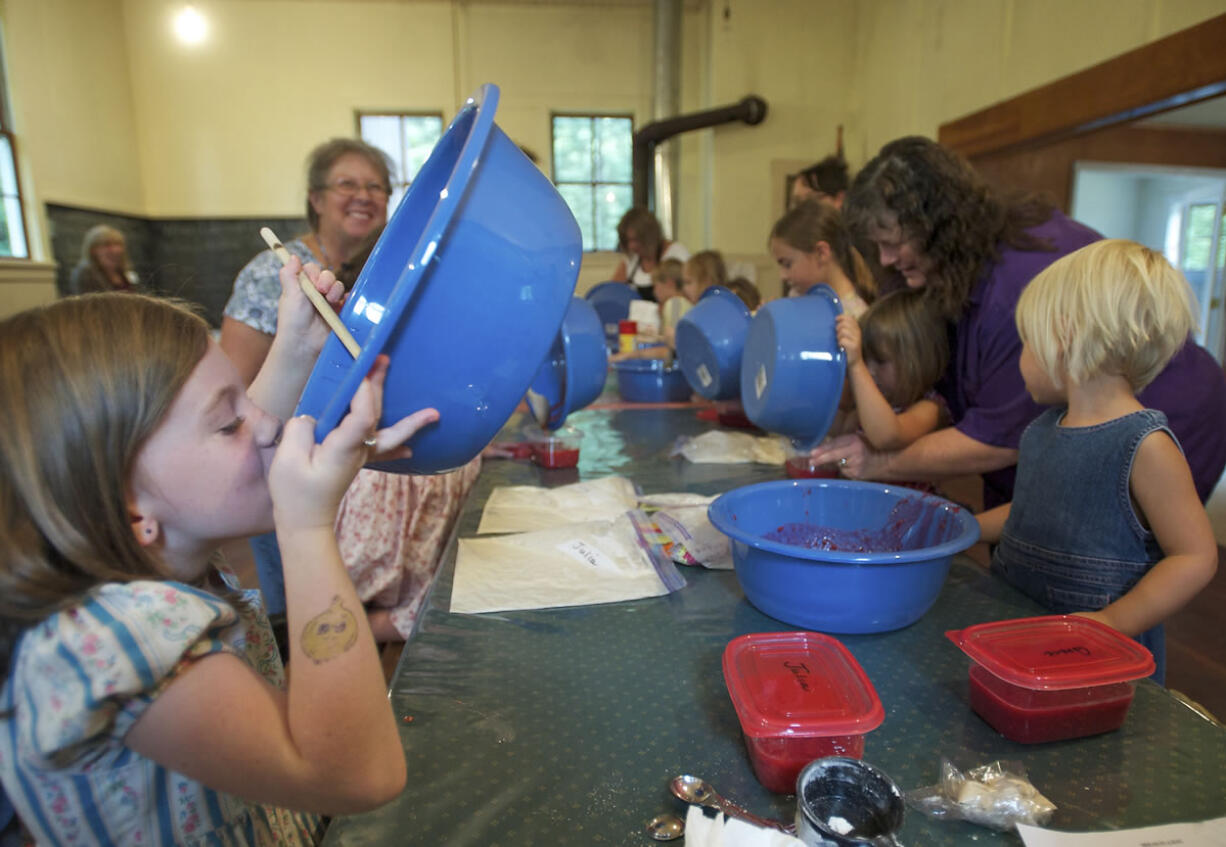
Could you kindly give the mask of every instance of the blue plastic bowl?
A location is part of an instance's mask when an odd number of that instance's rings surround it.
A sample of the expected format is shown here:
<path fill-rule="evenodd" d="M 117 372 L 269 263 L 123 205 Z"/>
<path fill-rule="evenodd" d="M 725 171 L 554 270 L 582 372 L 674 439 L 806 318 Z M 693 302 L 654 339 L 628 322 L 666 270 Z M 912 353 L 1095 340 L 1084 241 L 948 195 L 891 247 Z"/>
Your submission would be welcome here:
<path fill-rule="evenodd" d="M 843 480 L 783 480 L 750 485 L 724 493 L 708 507 L 710 523 L 730 538 L 737 577 L 748 600 L 761 611 L 788 624 L 830 633 L 869 633 L 895 630 L 917 621 L 934 603 L 946 578 L 953 555 L 970 547 L 979 539 L 978 524 L 970 512 L 942 498 L 903 487 Z M 845 532 L 861 531 L 900 542 L 898 552 L 857 553 L 846 550 L 822 550 L 765 538 L 767 534 L 793 523 Z M 905 518 L 890 513 L 901 503 Z"/>
<path fill-rule="evenodd" d="M 380 353 L 391 358 L 380 423 L 385 426 L 420 408 L 435 407 L 441 419 L 409 440 L 412 458 L 370 465 L 381 470 L 417 474 L 443 472 L 466 464 L 490 441 L 514 411 L 552 345 L 572 296 L 581 258 L 581 234 L 572 214 L 550 181 L 493 122 L 500 95 L 495 85 L 485 85 L 462 107 L 428 158 L 377 242 L 339 316 L 363 349 L 355 360 L 334 336 L 328 340 L 311 374 L 296 412 L 317 418 L 315 434 L 319 441 L 341 421 L 360 382 Z"/>
<path fill-rule="evenodd" d="M 585 299 L 594 306 L 602 323 L 607 344 L 609 348 L 614 350 L 618 349 L 619 322 L 628 318 L 630 302 L 642 299 L 638 292 L 628 283 L 615 281 L 605 281 L 594 286 L 585 294 Z"/>
<path fill-rule="evenodd" d="M 739 396 L 742 353 L 751 320 L 751 312 L 733 291 L 721 286 L 714 286 L 707 289 L 698 302 L 681 318 L 676 327 L 676 348 L 678 360 L 692 389 L 703 397 L 713 400 L 735 399 Z"/>
<path fill-rule="evenodd" d="M 626 402 L 673 402 L 689 400 L 692 391 L 683 372 L 675 362 L 668 367 L 662 359 L 637 359 L 615 363 L 619 394 Z"/>
<path fill-rule="evenodd" d="M 532 408 L 538 423 L 546 429 L 555 430 L 562 426 L 569 414 L 591 403 L 601 394 L 607 377 L 608 357 L 602 325 L 594 308 L 585 300 L 575 297 L 571 301 L 553 345 L 529 389 L 544 399 L 544 419 Z"/>
<path fill-rule="evenodd" d="M 751 322 L 744 346 L 740 376 L 741 400 L 747 416 L 760 428 L 789 436 L 797 447 L 807 450 L 822 440 L 831 426 L 841 396 L 845 372 L 845 355 L 837 341 L 835 321 L 842 309 L 839 299 L 827 285 L 816 285 L 806 295 L 773 301 L 761 307 Z"/>

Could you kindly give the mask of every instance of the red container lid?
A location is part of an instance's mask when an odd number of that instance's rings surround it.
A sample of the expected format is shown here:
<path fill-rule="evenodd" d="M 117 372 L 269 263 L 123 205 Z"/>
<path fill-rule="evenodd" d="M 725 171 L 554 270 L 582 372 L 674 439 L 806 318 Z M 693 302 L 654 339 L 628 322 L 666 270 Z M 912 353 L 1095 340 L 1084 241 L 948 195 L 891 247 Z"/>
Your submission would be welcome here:
<path fill-rule="evenodd" d="M 863 734 L 876 728 L 885 720 L 883 707 L 867 675 L 844 645 L 834 638 L 815 632 L 749 633 L 734 639 L 726 647 L 723 656 L 723 668 L 726 685 L 745 734 L 756 738 L 768 736 L 806 737 Z"/>
<path fill-rule="evenodd" d="M 618 326 L 619 334 L 637 334 L 637 322 L 632 320 L 620 320 Z"/>
<path fill-rule="evenodd" d="M 1150 676 L 1156 668 L 1152 654 L 1136 641 L 1095 620 L 1073 615 L 1056 615 L 991 622 L 947 632 L 947 636 L 972 659 L 999 678 L 1014 685 L 1037 690 L 1065 690 L 1124 682 Z"/>

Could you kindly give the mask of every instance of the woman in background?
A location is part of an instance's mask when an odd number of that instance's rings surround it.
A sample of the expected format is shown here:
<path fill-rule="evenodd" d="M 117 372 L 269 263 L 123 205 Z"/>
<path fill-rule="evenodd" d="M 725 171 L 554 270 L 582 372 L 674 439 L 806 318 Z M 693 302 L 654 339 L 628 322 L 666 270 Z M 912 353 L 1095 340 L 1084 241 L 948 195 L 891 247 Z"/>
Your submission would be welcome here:
<path fill-rule="evenodd" d="M 69 294 L 80 294 L 105 291 L 132 291 L 139 282 L 137 275 L 130 267 L 124 234 L 109 225 L 96 225 L 87 232 L 83 242 L 80 262 L 72 269 Z"/>
<path fill-rule="evenodd" d="M 643 299 L 653 300 L 651 272 L 665 259 L 687 260 L 691 254 L 681 243 L 665 240 L 659 221 L 647 208 L 633 207 L 624 214 L 618 224 L 619 250 L 623 255 L 610 280 L 630 283 Z"/>
<path fill-rule="evenodd" d="M 929 433 L 901 450 L 875 451 L 854 435 L 837 438 L 814 450 L 814 461 L 838 462 L 847 477 L 878 480 L 921 479 L 936 481 L 969 473 L 983 474 L 985 508 L 1011 501 L 1021 432 L 1042 410 L 1027 392 L 1018 364 L 1022 348 L 1013 316 L 1022 289 L 1042 270 L 1061 257 L 1102 238 L 1097 232 L 1068 218 L 1035 195 L 1004 195 L 992 189 L 962 156 L 929 139 L 916 136 L 891 141 L 856 175 L 844 209 L 851 226 L 876 243 L 882 267 L 902 278 L 908 288 L 923 289 L 941 311 L 949 327 L 951 362 L 938 388 L 948 404 L 954 425 Z M 1226 464 L 1226 378 L 1214 359 L 1190 338 L 1138 397 L 1143 406 L 1162 410 L 1186 455 L 1202 500 L 1208 497 Z"/>
<path fill-rule="evenodd" d="M 420 477 L 388 474 L 363 468 L 357 475 L 341 503 L 336 527 L 342 558 L 367 608 L 371 630 L 378 642 L 407 640 L 449 535 L 480 468 L 480 456 L 453 473 Z M 347 290 L 354 284 L 386 221 L 391 178 L 389 164 L 382 151 L 357 139 L 337 138 L 317 146 L 307 161 L 307 214 L 311 232 L 284 245 L 301 259 L 334 270 Z M 247 381 L 251 379 L 263 363 L 276 330 L 279 261 L 270 250 L 260 253 L 238 274 L 223 320 L 220 344 Z M 268 613 L 278 616 L 285 611 L 284 583 L 275 536 L 269 533 L 250 540 Z"/>

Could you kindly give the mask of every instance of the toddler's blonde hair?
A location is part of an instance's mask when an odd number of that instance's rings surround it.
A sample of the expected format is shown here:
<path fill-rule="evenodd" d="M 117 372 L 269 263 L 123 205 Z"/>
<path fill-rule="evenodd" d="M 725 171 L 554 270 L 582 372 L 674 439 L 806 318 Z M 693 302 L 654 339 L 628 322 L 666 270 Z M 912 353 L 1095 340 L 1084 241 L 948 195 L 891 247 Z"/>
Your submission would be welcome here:
<path fill-rule="evenodd" d="M 1114 375 L 1125 377 L 1135 394 L 1149 384 L 1182 346 L 1195 325 L 1186 281 L 1160 253 L 1133 241 L 1114 239 L 1095 242 L 1059 259 L 1035 277 L 1021 293 L 1014 316 L 1022 342 L 1030 348 L 1038 364 L 1057 387 L 1083 383 L 1097 376 Z"/>
<path fill-rule="evenodd" d="M 676 259 L 667 259 L 660 262 L 656 269 L 651 272 L 652 283 L 661 283 L 665 282 L 674 284 L 679 292 L 682 284 L 683 262 Z"/>

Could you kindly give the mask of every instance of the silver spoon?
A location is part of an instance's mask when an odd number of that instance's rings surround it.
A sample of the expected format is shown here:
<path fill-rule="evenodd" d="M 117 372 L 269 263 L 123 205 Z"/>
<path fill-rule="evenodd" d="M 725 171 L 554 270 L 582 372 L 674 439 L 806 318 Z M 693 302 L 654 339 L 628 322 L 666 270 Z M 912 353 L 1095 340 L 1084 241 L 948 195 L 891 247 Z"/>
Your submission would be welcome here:
<path fill-rule="evenodd" d="M 794 835 L 796 831 L 795 825 L 773 820 L 756 815 L 720 795 L 711 785 L 701 778 L 686 774 L 674 777 L 670 782 L 670 789 L 674 795 L 685 802 L 719 810 L 728 816 L 740 818 L 757 825 Z"/>
<path fill-rule="evenodd" d="M 662 814 L 653 818 L 646 826 L 646 830 L 653 839 L 659 841 L 669 841 L 683 837 L 685 826 L 684 822 L 680 817 L 670 814 Z"/>

